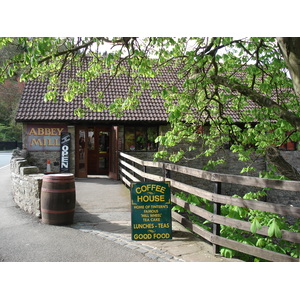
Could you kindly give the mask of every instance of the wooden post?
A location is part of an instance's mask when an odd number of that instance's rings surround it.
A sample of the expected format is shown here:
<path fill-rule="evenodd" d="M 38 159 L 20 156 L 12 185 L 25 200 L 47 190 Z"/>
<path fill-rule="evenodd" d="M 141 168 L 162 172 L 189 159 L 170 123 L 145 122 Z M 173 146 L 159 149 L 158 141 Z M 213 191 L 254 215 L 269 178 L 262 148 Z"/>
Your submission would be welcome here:
<path fill-rule="evenodd" d="M 166 170 L 165 165 L 165 163 L 163 163 L 162 172 L 163 181 L 166 181 L 166 178 L 170 178 L 171 174 L 170 175 L 170 170 Z"/>
<path fill-rule="evenodd" d="M 118 179 L 120 179 L 120 175 L 119 177 L 120 173 L 123 177 L 123 174 L 121 174 L 121 163 L 122 157 L 121 156 L 121 152 L 119 151 L 117 156 L 118 158 L 118 162 L 117 166 L 118 170 Z"/>
<path fill-rule="evenodd" d="M 166 178 L 169 178 L 170 180 L 171 176 L 171 171 L 170 170 L 166 170 Z"/>
<path fill-rule="evenodd" d="M 143 172 L 146 173 L 147 173 L 147 169 L 146 166 L 143 166 Z M 143 177 L 143 181 L 146 182 L 147 181 L 146 177 Z"/>
<path fill-rule="evenodd" d="M 220 224 L 213 223 L 213 234 L 219 236 L 220 234 Z M 215 182 L 214 185 L 214 193 L 219 194 L 221 194 L 221 182 Z M 221 207 L 220 203 L 214 203 L 213 208 L 214 206 L 214 214 L 219 215 L 221 214 Z M 213 244 L 213 254 L 215 255 L 220 254 L 220 249 L 219 245 Z"/>
<path fill-rule="evenodd" d="M 136 177 L 136 175 L 134 171 L 132 169 L 131 171 L 133 176 Z M 135 162 L 133 161 L 131 161 L 131 164 L 134 168 L 135 166 Z"/>

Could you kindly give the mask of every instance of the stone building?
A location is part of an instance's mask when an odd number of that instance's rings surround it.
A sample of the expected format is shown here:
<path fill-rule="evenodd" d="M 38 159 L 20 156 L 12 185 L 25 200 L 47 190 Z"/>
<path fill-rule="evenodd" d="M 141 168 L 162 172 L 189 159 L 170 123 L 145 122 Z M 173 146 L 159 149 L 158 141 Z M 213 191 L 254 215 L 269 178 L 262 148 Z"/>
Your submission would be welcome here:
<path fill-rule="evenodd" d="M 29 81 L 25 86 L 16 117 L 17 122 L 23 122 L 23 146 L 28 150 L 33 164 L 38 167 L 40 172 L 45 172 L 49 160 L 52 172 L 69 172 L 74 173 L 76 177 L 86 177 L 90 175 L 105 175 L 118 180 L 118 154 L 120 150 L 143 159 L 152 159 L 153 153 L 157 151 L 159 146 L 155 142 L 155 138 L 168 130 L 168 118 L 164 105 L 164 100 L 159 97 L 152 99 L 151 94 L 151 89 L 163 89 L 159 84 L 162 80 L 168 82 L 178 81 L 176 70 L 171 67 L 165 67 L 157 77 L 149 79 L 150 83 L 150 89 L 144 90 L 140 98 L 140 106 L 135 110 L 128 110 L 121 116 L 117 116 L 106 110 L 100 112 L 88 111 L 84 116 L 80 117 L 74 114 L 74 110 L 84 108 L 84 96 L 79 96 L 71 102 L 66 102 L 60 96 L 57 102 L 44 101 L 44 96 L 47 90 L 48 81 Z M 98 92 L 106 89 L 105 95 L 102 101 L 107 105 L 111 104 L 115 98 L 126 96 L 132 81 L 126 75 L 121 75 L 111 80 L 108 73 L 104 73 L 98 78 L 91 81 L 88 86 L 87 94 L 92 102 L 96 102 Z M 243 163 L 238 161 L 236 155 L 223 148 L 223 152 L 229 163 L 219 166 L 215 171 L 220 173 L 239 174 Z M 76 69 L 72 69 L 61 72 L 60 79 L 62 83 L 57 92 L 63 93 L 63 87 L 69 78 L 76 78 Z M 205 162 L 201 159 L 184 162 L 179 162 L 191 167 L 202 168 Z M 285 151 L 286 158 L 293 161 L 299 156 L 299 151 Z M 266 163 L 263 157 L 255 162 L 258 171 L 266 169 Z M 292 144 L 287 150 L 296 150 L 296 144 Z M 238 122 L 237 116 L 232 112 L 232 118 Z M 62 143 L 63 139 L 70 141 L 66 144 Z M 235 193 L 229 189 L 228 194 Z M 254 176 L 257 174 L 248 174 Z"/>
<path fill-rule="evenodd" d="M 125 111 L 123 115 L 119 117 L 110 113 L 106 110 L 101 112 L 89 111 L 83 117 L 79 117 L 74 114 L 74 110 L 84 108 L 83 97 L 79 96 L 71 102 L 66 102 L 60 97 L 57 102 L 44 102 L 44 96 L 47 90 L 48 82 L 36 80 L 26 83 L 16 116 L 16 121 L 23 123 L 23 147 L 29 151 L 31 162 L 42 172 L 46 172 L 47 161 L 50 161 L 52 171 L 60 172 L 62 168 L 61 145 L 61 134 L 69 133 L 70 137 L 67 160 L 63 157 L 68 165 L 64 170 L 75 174 L 76 177 L 86 177 L 90 175 L 106 175 L 114 179 L 118 179 L 118 151 L 125 151 L 133 153 L 152 153 L 156 151 L 158 146 L 155 142 L 156 138 L 163 126 L 167 125 L 167 116 L 162 99 L 152 99 L 150 90 L 144 91 L 141 97 L 139 108 L 131 111 Z M 131 83 L 124 74 L 111 81 L 106 92 L 106 97 L 102 100 L 108 105 L 117 97 L 124 97 L 127 93 Z M 88 95 L 92 101 L 97 101 L 97 93 L 106 87 L 110 77 L 106 73 L 89 83 Z M 174 74 L 165 69 L 159 77 L 152 80 L 151 85 L 155 88 L 160 89 L 159 85 L 160 79 L 169 80 Z M 75 77 L 75 70 L 71 69 L 61 74 L 61 81 L 66 82 L 71 76 Z"/>

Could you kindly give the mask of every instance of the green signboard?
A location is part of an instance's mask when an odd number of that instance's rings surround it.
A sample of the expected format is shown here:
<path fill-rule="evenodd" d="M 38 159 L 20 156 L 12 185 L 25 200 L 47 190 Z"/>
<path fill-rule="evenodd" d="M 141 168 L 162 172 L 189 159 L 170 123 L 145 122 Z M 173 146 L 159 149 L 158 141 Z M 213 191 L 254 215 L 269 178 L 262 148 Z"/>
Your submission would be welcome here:
<path fill-rule="evenodd" d="M 148 240 L 171 239 L 172 235 L 171 208 L 170 182 L 139 182 L 137 183 L 132 183 L 131 187 L 132 227 L 132 240 Z"/>

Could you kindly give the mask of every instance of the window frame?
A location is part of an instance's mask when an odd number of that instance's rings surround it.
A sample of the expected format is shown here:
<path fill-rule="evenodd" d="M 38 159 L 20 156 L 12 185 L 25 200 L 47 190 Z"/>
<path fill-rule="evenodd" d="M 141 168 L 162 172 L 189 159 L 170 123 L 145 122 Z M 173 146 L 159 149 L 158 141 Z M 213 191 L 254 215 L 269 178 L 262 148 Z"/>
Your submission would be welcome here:
<path fill-rule="evenodd" d="M 156 135 L 157 138 L 159 134 L 159 126 L 157 125 L 146 126 L 140 125 L 125 125 L 124 128 L 124 151 L 129 152 L 157 152 L 159 147 L 158 143 L 152 142 L 155 146 L 156 147 L 152 150 L 149 150 L 148 144 L 149 138 L 148 132 L 149 128 L 154 129 L 155 129 Z M 137 139 L 139 136 L 143 136 L 137 134 L 139 130 L 142 131 L 144 131 L 140 129 L 144 129 L 145 136 L 146 142 L 146 150 L 140 149 L 137 150 L 137 143 L 138 145 Z M 129 128 L 134 130 L 134 149 L 128 149 L 126 141 L 126 134 L 129 130 Z"/>

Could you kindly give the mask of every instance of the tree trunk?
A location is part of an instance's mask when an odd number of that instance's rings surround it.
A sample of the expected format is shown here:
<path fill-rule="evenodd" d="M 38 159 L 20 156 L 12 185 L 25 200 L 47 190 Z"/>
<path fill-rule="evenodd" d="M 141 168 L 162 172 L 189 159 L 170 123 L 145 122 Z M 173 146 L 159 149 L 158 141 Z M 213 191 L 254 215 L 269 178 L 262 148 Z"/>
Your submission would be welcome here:
<path fill-rule="evenodd" d="M 271 146 L 266 148 L 266 156 L 269 161 L 275 166 L 280 173 L 286 177 L 291 180 L 300 181 L 300 173 L 290 164 L 282 157 L 280 151 L 276 148 Z"/>
<path fill-rule="evenodd" d="M 277 41 L 281 50 L 285 61 L 291 75 L 295 92 L 300 98 L 300 37 L 279 37 L 278 36 Z"/>

